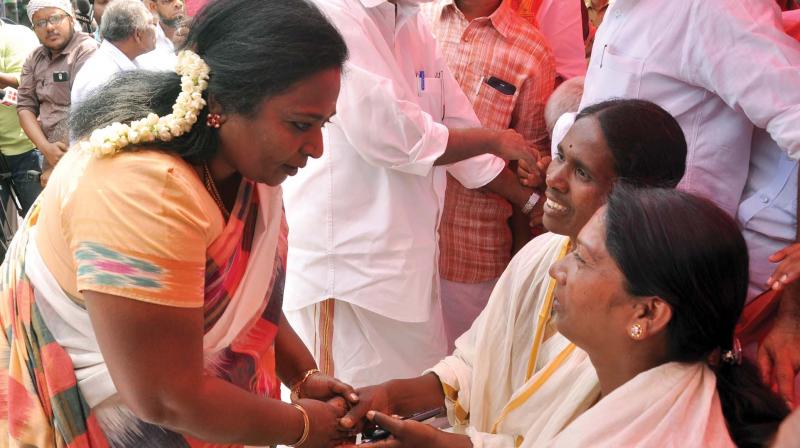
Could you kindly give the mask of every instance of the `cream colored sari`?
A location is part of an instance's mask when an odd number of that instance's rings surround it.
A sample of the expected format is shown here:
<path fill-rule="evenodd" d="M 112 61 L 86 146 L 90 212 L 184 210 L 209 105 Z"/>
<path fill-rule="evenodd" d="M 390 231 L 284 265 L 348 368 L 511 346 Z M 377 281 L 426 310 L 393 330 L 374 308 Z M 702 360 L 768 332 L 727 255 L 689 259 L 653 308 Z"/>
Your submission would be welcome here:
<path fill-rule="evenodd" d="M 669 363 L 642 373 L 601 400 L 598 380 L 588 355 L 557 332 L 547 337 L 546 332 L 551 313 L 553 281 L 548 274 L 550 266 L 568 252 L 568 238 L 546 233 L 535 239 L 517 254 L 499 280 L 486 308 L 469 330 L 457 340 L 455 352 L 430 370 L 438 375 L 443 384 L 448 414 L 455 431 L 470 436 L 474 448 L 494 448 L 556 446 L 615 446 L 733 446 L 721 412 L 714 374 L 705 365 Z"/>

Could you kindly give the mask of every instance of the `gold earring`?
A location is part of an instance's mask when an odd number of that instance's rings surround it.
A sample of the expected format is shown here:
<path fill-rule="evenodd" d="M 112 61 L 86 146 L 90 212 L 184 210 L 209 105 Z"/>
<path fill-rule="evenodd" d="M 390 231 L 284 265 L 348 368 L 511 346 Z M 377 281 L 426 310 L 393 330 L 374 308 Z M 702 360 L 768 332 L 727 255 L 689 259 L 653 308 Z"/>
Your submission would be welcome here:
<path fill-rule="evenodd" d="M 638 323 L 634 323 L 631 327 L 629 331 L 630 336 L 635 340 L 640 340 L 644 335 L 644 328 Z"/>

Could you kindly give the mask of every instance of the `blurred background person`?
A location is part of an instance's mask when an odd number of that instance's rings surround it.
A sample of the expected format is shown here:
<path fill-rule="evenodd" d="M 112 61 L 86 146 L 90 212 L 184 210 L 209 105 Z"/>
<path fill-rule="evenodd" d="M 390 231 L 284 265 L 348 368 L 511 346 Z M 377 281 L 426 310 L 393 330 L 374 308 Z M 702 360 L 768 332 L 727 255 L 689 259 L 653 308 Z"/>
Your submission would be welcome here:
<path fill-rule="evenodd" d="M 17 213 L 25 215 L 41 190 L 39 175 L 41 171 L 40 156 L 21 128 L 14 102 L 0 104 L 0 181 L 0 223 L 2 230 L 0 237 L 0 261 L 4 257 L 7 243 L 11 240 L 15 226 Z M 0 97 L 7 91 L 13 97 L 19 84 L 23 64 L 26 58 L 39 44 L 37 37 L 29 28 L 0 21 Z"/>
<path fill-rule="evenodd" d="M 23 66 L 19 87 L 17 111 L 21 125 L 27 136 L 44 156 L 42 182 L 46 182 L 49 171 L 56 165 L 67 149 L 68 137 L 67 120 L 70 107 L 70 94 L 75 77 L 83 65 L 96 50 L 97 44 L 91 35 L 76 30 L 72 5 L 69 0 L 32 0 L 28 5 L 28 14 L 41 45 L 30 54 Z"/>
<path fill-rule="evenodd" d="M 175 48 L 175 36 L 185 16 L 184 0 L 143 0 L 149 9 L 158 19 L 158 25 L 156 29 L 156 43 L 155 49 L 138 57 L 136 62 L 139 67 L 151 70 L 169 71 L 174 69 L 176 61 Z"/>
<path fill-rule="evenodd" d="M 155 49 L 156 31 L 155 18 L 143 4 L 140 0 L 116 0 L 106 8 L 104 16 L 105 20 L 101 23 L 100 30 L 103 40 L 98 49 L 86 62 L 76 76 L 71 92 L 71 105 L 73 109 L 90 94 L 96 89 L 104 84 L 116 74 L 123 71 L 136 69 L 135 59 L 139 56 Z"/>

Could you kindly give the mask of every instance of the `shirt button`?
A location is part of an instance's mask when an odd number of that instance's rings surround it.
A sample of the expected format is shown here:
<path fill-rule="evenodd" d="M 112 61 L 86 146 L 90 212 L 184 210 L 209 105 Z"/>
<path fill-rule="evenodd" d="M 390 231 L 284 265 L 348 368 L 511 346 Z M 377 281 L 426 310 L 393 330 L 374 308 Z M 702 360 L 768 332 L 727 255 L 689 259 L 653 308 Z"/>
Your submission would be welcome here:
<path fill-rule="evenodd" d="M 760 197 L 761 202 L 765 204 L 767 204 L 769 201 L 769 197 L 767 195 L 763 194 Z"/>
<path fill-rule="evenodd" d="M 614 15 L 616 19 L 617 18 L 618 19 L 622 17 L 622 12 L 620 11 L 616 11 Z"/>
<path fill-rule="evenodd" d="M 469 42 L 470 38 L 469 40 L 469 37 L 463 37 L 463 41 L 465 42 Z"/>

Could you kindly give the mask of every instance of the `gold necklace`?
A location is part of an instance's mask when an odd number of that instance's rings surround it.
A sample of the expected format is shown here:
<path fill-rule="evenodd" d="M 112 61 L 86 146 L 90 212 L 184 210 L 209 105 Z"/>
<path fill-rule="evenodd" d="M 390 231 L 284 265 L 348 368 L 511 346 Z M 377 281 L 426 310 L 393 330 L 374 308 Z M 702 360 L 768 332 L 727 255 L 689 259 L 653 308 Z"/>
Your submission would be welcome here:
<path fill-rule="evenodd" d="M 207 190 L 210 194 L 216 203 L 223 215 L 226 220 L 229 218 L 230 214 L 222 200 L 221 196 L 214 182 L 209 169 L 207 163 L 203 163 L 203 171 L 204 183 Z"/>

